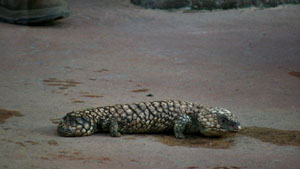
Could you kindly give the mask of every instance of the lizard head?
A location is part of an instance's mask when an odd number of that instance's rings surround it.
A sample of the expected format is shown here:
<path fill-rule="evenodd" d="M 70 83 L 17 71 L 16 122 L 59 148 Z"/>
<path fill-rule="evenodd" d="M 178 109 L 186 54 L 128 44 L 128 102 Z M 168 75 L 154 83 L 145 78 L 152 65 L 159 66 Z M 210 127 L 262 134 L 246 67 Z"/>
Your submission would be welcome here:
<path fill-rule="evenodd" d="M 57 131 L 60 136 L 71 136 L 69 137 L 76 136 L 83 136 L 90 135 L 95 132 L 94 121 L 90 117 L 85 114 L 81 114 L 80 112 L 71 112 L 64 116 L 60 122 L 57 128 Z"/>
<path fill-rule="evenodd" d="M 208 108 L 203 110 L 198 117 L 198 121 L 200 122 L 201 130 L 200 128 L 201 133 L 207 136 L 219 136 L 229 132 L 236 132 L 242 129 L 239 121 L 238 120 L 235 115 L 233 115 L 229 110 L 222 108 L 214 107 L 210 107 Z"/>

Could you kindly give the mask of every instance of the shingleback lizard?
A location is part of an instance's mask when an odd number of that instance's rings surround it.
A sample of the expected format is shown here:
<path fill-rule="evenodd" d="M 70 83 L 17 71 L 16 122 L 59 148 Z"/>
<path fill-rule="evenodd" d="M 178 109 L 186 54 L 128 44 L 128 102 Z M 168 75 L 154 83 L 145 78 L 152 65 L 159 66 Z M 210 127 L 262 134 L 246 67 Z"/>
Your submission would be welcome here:
<path fill-rule="evenodd" d="M 219 136 L 229 132 L 235 132 L 240 130 L 241 126 L 235 115 L 234 115 L 229 111 L 223 108 L 213 107 L 207 107 L 197 104 L 183 101 L 166 100 L 162 101 L 145 102 L 129 104 L 119 104 L 111 106 L 98 107 L 79 111 L 74 111 L 66 114 L 58 125 L 57 131 L 60 136 L 86 136 L 91 135 L 96 132 L 109 132 L 112 136 L 117 137 L 125 133 L 157 133 L 173 131 L 176 138 L 185 138 L 184 134 L 194 134 L 198 133 L 207 136 Z"/>

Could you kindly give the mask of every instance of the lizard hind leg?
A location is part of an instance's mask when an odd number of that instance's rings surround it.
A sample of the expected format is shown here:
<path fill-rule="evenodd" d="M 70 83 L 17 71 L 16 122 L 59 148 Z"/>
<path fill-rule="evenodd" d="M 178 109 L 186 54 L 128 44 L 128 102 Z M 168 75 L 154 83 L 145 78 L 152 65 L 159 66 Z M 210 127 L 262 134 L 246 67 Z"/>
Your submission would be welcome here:
<path fill-rule="evenodd" d="M 57 128 L 57 131 L 60 136 L 74 137 L 75 136 L 85 136 L 92 135 L 95 131 L 97 127 L 96 128 L 96 124 L 93 118 L 92 118 L 86 114 L 80 114 L 72 112 L 70 113 L 69 113 L 65 116 L 63 118 L 59 124 Z"/>

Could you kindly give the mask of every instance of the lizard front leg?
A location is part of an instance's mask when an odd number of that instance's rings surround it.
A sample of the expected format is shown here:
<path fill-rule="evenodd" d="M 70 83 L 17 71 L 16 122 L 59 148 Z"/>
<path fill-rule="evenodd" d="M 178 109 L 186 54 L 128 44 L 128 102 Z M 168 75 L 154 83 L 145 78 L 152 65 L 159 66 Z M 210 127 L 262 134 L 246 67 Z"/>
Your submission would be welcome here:
<path fill-rule="evenodd" d="M 121 133 L 119 131 L 119 126 L 117 120 L 118 119 L 113 118 L 111 120 L 110 118 L 109 125 L 109 131 L 111 136 L 116 137 L 120 137 L 121 135 Z"/>
<path fill-rule="evenodd" d="M 175 122 L 174 127 L 174 133 L 176 138 L 181 139 L 185 138 L 184 133 L 183 133 L 185 129 L 187 124 L 191 122 L 191 118 L 187 115 L 186 114 L 182 114 Z"/>

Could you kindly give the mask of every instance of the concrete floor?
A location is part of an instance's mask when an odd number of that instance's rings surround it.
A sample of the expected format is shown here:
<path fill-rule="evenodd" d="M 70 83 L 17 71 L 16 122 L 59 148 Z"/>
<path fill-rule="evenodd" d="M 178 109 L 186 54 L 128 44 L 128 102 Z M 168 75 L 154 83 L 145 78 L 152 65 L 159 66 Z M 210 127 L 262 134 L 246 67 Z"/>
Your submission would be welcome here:
<path fill-rule="evenodd" d="M 130 168 L 206 168 L 211 169 L 264 168 L 298 168 L 300 164 L 300 146 L 277 145 L 254 138 L 243 136 L 236 137 L 234 146 L 225 149 L 166 145 L 157 140 L 156 136 L 125 135 L 120 138 L 113 138 L 106 134 L 96 134 L 90 137 L 76 138 L 64 138 L 56 135 L 56 120 L 72 110 L 111 104 L 136 102 L 149 100 L 178 99 L 227 108 L 238 116 L 243 126 L 255 126 L 286 130 L 300 130 L 300 79 L 288 72 L 300 72 L 300 5 L 283 6 L 261 10 L 254 8 L 220 11 L 206 11 L 195 13 L 184 13 L 180 10 L 174 11 L 146 10 L 130 4 L 127 0 L 71 0 L 70 5 L 72 12 L 70 17 L 48 25 L 31 27 L 0 23 L 0 110 L 8 112 L 6 119 L 2 116 L 0 123 L 0 168 L 48 169 L 81 168 L 109 168 L 113 169 Z M 146 97 L 150 93 L 154 97 Z"/>

